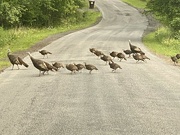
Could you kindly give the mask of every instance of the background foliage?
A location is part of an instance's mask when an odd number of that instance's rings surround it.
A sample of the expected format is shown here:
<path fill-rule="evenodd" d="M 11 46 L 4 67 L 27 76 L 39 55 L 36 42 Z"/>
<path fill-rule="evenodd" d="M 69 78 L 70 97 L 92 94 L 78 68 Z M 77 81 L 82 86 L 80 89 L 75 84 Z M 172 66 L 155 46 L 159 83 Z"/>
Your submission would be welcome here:
<path fill-rule="evenodd" d="M 79 10 L 80 9 L 86 4 L 85 0 L 0 0 L 0 26 L 4 28 L 8 28 L 24 26 L 38 27 L 51 26 L 58 25 L 63 23 L 67 23 L 71 22 L 76 23 L 82 19 L 84 15 L 82 14 L 84 13 Z"/>
<path fill-rule="evenodd" d="M 162 21 L 165 25 L 169 26 L 169 29 L 170 27 L 173 33 L 173 36 L 176 38 L 180 38 L 179 31 L 180 33 L 180 10 L 179 6 L 180 4 L 180 0 L 149 0 L 147 4 L 147 8 L 149 8 L 151 12 L 157 15 Z"/>

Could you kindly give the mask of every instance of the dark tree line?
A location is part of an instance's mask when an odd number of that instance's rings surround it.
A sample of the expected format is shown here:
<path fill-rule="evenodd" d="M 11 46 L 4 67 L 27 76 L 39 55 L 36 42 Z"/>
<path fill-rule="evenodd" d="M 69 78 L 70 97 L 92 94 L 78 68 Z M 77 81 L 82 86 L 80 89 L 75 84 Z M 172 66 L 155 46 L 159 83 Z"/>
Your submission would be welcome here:
<path fill-rule="evenodd" d="M 85 0 L 0 0 L 0 27 L 8 28 L 11 27 L 27 26 L 38 27 L 51 26 L 72 22 L 77 22 L 84 18 L 84 14 L 85 13 L 78 9 L 80 9 L 85 6 Z"/>
<path fill-rule="evenodd" d="M 166 24 L 176 33 L 179 33 L 180 31 L 180 6 L 179 8 L 180 4 L 180 0 L 149 0 L 147 6 L 151 11 L 152 12 L 159 16 L 161 16 L 161 17 Z"/>

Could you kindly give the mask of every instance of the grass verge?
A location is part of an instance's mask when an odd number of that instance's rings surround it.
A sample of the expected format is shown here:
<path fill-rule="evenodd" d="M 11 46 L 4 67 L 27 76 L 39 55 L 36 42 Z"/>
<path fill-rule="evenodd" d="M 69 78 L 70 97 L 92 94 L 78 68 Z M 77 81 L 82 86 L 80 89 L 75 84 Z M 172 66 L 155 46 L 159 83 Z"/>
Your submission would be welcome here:
<path fill-rule="evenodd" d="M 180 48 L 179 43 L 180 45 L 180 40 L 176 39 L 170 36 L 172 35 L 171 31 L 168 27 L 164 26 L 162 26 L 155 31 L 144 36 L 143 39 L 143 43 L 152 51 L 159 55 L 170 56 L 174 56 L 178 53 L 180 53 Z M 127 3 L 132 6 L 137 8 L 144 9 L 146 8 L 146 0 L 121 0 L 126 3 Z M 156 19 L 158 18 L 157 16 Z"/>
<path fill-rule="evenodd" d="M 146 6 L 146 2 L 147 4 L 146 0 L 121 0 L 124 2 L 137 8 L 144 9 Z"/>
<path fill-rule="evenodd" d="M 51 35 L 58 34 L 56 33 L 61 33 L 70 31 L 74 30 L 73 31 L 85 28 L 91 26 L 97 22 L 101 16 L 100 12 L 96 9 L 92 10 L 88 10 L 86 13 L 86 18 L 82 22 L 75 24 L 69 24 L 57 27 L 41 28 L 32 28 L 22 27 L 18 29 L 13 29 L 5 30 L 1 28 L 0 29 L 0 70 L 1 70 L 10 65 L 10 63 L 7 57 L 7 50 L 10 49 L 11 49 L 12 52 L 16 52 L 29 49 L 29 48 L 33 46 L 38 42 L 46 38 Z"/>
<path fill-rule="evenodd" d="M 164 55 L 169 57 L 170 56 L 174 56 L 178 53 L 180 53 L 180 45 L 179 47 L 180 41 L 173 38 L 171 38 L 171 36 L 169 28 L 165 27 L 160 27 L 162 28 L 158 28 L 155 32 L 153 32 L 143 37 L 143 41 L 144 43 L 149 49 L 157 54 L 159 54 Z"/>

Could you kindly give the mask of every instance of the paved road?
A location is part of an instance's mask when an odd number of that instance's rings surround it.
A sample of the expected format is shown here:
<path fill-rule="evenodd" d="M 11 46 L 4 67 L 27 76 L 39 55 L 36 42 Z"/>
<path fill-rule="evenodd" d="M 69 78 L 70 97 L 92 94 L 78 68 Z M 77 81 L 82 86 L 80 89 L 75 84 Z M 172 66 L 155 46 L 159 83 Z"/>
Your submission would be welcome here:
<path fill-rule="evenodd" d="M 146 18 L 140 14 L 137 10 L 125 4 L 118 0 L 96 0 L 96 5 L 104 15 L 102 21 L 96 26 L 67 35 L 53 42 L 44 48 L 54 53 L 44 60 L 49 62 L 60 61 L 65 64 L 68 63 L 81 63 L 85 62 L 96 65 L 99 70 L 93 71 L 91 75 L 85 70 L 81 73 L 71 74 L 65 69 L 55 72 L 49 72 L 51 74 L 38 77 L 38 71 L 33 66 L 28 56 L 24 59 L 31 66 L 27 69 L 21 66 L 21 69 L 12 71 L 10 66 L 6 71 L 0 74 L 0 135 L 139 135 L 143 134 L 146 135 L 150 134 L 157 135 L 175 135 L 180 134 L 180 68 L 167 63 L 149 52 L 144 46 L 141 41 L 142 34 L 148 23 Z M 102 51 L 107 54 L 111 51 L 121 51 L 129 48 L 128 43 L 129 39 L 135 44 L 143 49 L 146 55 L 152 59 L 146 63 L 141 62 L 137 63 L 131 57 L 126 61 L 119 62 L 116 58 L 114 61 L 121 65 L 122 69 L 117 71 L 116 73 L 112 73 L 108 65 L 89 52 L 89 47 L 94 47 Z M 42 59 L 42 57 L 37 51 L 31 55 L 36 58 Z"/>

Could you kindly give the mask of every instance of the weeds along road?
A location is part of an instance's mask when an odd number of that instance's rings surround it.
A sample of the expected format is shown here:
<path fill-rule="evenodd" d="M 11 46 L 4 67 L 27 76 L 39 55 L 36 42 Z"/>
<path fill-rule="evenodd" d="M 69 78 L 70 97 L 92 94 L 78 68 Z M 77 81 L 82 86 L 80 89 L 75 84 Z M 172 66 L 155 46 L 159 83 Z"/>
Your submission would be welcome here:
<path fill-rule="evenodd" d="M 42 76 L 38 77 L 39 71 L 35 69 L 28 56 L 24 59 L 30 66 L 27 68 L 21 66 L 19 70 L 8 68 L 0 75 L 0 135 L 118 135 L 137 135 L 146 134 L 161 135 L 168 134 L 175 135 L 180 134 L 180 68 L 164 62 L 163 60 L 152 54 L 145 48 L 141 41 L 142 35 L 148 24 L 147 19 L 143 16 L 135 9 L 125 4 L 118 0 L 96 0 L 96 5 L 102 13 L 103 17 L 102 21 L 97 25 L 65 36 L 53 42 L 44 48 L 54 53 L 47 58 L 43 58 L 38 52 L 31 53 L 34 58 L 42 59 L 48 62 L 60 61 L 64 64 L 71 63 L 86 63 L 95 65 L 99 70 L 89 74 L 87 70 L 83 70 L 82 73 L 71 74 L 67 69 L 61 69 L 57 72 L 51 72 Z M 147 63 L 143 62 L 138 63 L 131 57 L 124 61 L 120 62 L 115 57 L 114 62 L 118 63 L 122 68 L 113 73 L 111 68 L 96 56 L 89 52 L 89 48 L 94 47 L 106 54 L 112 51 L 122 52 L 122 49 L 129 49 L 128 41 L 129 39 L 136 45 L 142 49 L 151 60 L 147 60 Z"/>

